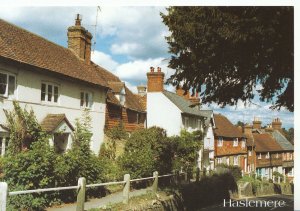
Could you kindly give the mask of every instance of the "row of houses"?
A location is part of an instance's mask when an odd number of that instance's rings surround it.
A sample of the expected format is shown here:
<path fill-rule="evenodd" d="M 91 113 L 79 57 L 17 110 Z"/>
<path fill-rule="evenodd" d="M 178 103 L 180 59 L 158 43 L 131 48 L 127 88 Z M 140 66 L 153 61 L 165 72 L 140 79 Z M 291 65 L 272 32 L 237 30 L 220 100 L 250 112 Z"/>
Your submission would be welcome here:
<path fill-rule="evenodd" d="M 199 160 L 198 165 L 207 169 L 214 169 L 216 165 L 221 163 L 240 166 L 244 172 L 254 171 L 263 176 L 271 176 L 274 171 L 293 176 L 293 147 L 281 133 L 281 123 L 279 119 L 274 120 L 271 127 L 261 129 L 258 119 L 251 125 L 245 125 L 243 129 L 235 127 L 226 117 L 219 114 L 214 114 L 212 110 L 206 110 L 200 109 L 200 101 L 197 95 L 193 96 L 179 86 L 174 93 L 164 89 L 164 74 L 161 69 L 151 67 L 147 75 L 147 86 L 137 86 L 138 94 L 134 94 L 117 76 L 91 61 L 91 45 L 92 35 L 81 24 L 81 17 L 77 15 L 74 26 L 68 27 L 68 47 L 65 48 L 10 23 L 0 19 L 0 151 L 3 156 L 9 140 L 9 132 L 5 126 L 6 120 L 4 110 L 13 110 L 13 101 L 18 101 L 21 106 L 33 109 L 43 129 L 52 135 L 49 141 L 59 152 L 64 152 L 71 147 L 75 121 L 88 109 L 91 117 L 91 128 L 92 135 L 91 149 L 97 154 L 104 139 L 104 131 L 115 127 L 122 123 L 127 133 L 138 129 L 156 126 L 164 128 L 169 136 L 178 135 L 182 129 L 190 131 L 201 130 L 205 132 L 204 143 L 204 148 L 199 151 Z"/>

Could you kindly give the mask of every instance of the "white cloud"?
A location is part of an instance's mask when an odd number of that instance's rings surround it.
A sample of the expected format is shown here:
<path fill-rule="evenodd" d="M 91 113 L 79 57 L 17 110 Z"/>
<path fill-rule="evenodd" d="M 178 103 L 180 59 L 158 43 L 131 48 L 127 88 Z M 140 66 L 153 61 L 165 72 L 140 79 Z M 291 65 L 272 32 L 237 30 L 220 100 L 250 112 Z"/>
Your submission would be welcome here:
<path fill-rule="evenodd" d="M 132 52 L 134 51 L 138 51 L 141 47 L 139 44 L 135 43 L 123 43 L 121 44 L 113 44 L 111 47 L 111 52 L 114 54 L 121 54 L 128 55 Z"/>
<path fill-rule="evenodd" d="M 100 66 L 110 71 L 115 70 L 117 68 L 118 64 L 117 62 L 113 60 L 111 56 L 102 52 L 98 51 L 94 51 L 92 54 L 92 61 L 93 61 Z"/>

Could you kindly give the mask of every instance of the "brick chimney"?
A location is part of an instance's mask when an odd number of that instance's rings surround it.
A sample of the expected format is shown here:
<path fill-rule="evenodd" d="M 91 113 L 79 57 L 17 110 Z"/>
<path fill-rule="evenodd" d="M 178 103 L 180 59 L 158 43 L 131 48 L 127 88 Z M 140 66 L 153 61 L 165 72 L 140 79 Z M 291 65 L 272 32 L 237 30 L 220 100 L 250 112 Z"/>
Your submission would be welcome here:
<path fill-rule="evenodd" d="M 68 28 L 68 34 L 67 32 L 68 38 L 68 48 L 73 50 L 73 51 L 78 57 L 82 59 L 88 64 L 90 64 L 91 58 L 91 44 L 92 34 L 85 29 L 85 28 L 81 26 L 81 21 L 82 19 L 80 14 L 77 14 L 76 17 L 75 22 L 75 26 L 72 26 Z"/>
<path fill-rule="evenodd" d="M 244 134 L 251 135 L 252 133 L 252 126 L 251 125 L 247 123 L 247 125 L 246 123 L 243 127 L 243 130 Z"/>
<path fill-rule="evenodd" d="M 282 128 L 282 123 L 280 119 L 279 118 L 275 118 L 274 120 L 273 118 L 272 124 L 272 128 L 276 130 L 281 130 Z"/>
<path fill-rule="evenodd" d="M 253 125 L 253 129 L 261 129 L 261 123 L 262 123 L 258 117 L 254 117 Z"/>
<path fill-rule="evenodd" d="M 186 98 L 184 99 L 189 100 L 190 98 L 190 94 L 188 89 L 186 93 L 185 94 L 185 90 L 180 86 L 179 85 L 176 89 L 176 94 L 180 96 Z"/>
<path fill-rule="evenodd" d="M 147 87 L 147 92 L 162 92 L 164 89 L 164 75 L 166 75 L 162 72 L 160 67 L 157 68 L 157 72 L 156 73 L 154 67 L 150 67 L 150 72 L 147 73 L 147 80 L 148 78 Z"/>
<path fill-rule="evenodd" d="M 268 124 L 265 129 L 266 132 L 272 132 L 273 130 L 273 128 L 271 124 Z"/>
<path fill-rule="evenodd" d="M 137 85 L 138 95 L 143 96 L 145 96 L 147 91 L 147 87 L 144 85 L 139 85 L 138 87 Z"/>

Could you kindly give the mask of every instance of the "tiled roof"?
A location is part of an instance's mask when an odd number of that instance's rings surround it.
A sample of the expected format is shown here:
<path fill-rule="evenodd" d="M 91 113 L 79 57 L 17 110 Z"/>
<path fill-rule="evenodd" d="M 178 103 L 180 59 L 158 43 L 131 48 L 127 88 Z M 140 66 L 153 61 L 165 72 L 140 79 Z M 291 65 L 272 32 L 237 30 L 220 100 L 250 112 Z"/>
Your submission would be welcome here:
<path fill-rule="evenodd" d="M 39 36 L 12 24 L 0 19 L 0 57 L 12 60 L 24 64 L 33 66 L 39 68 L 43 71 L 47 72 L 48 71 L 83 81 L 102 86 L 107 87 L 106 80 L 102 76 L 103 68 L 99 68 L 93 65 L 89 65 L 87 64 L 73 53 L 70 49 L 65 48 L 47 40 Z M 99 71 L 95 71 L 96 68 Z"/>
<path fill-rule="evenodd" d="M 293 150 L 294 150 L 294 149 L 293 145 L 289 142 L 283 134 L 277 130 L 274 130 L 271 134 L 275 140 L 281 147 L 282 148 L 284 149 L 282 150 L 289 150 L 287 151 Z"/>
<path fill-rule="evenodd" d="M 164 90 L 163 93 L 166 97 L 178 107 L 182 112 L 183 113 L 199 116 L 206 117 L 208 122 L 210 119 L 212 112 L 211 110 L 199 110 L 195 107 L 192 107 L 193 104 L 189 101 L 185 99 L 186 98 L 180 96 L 175 93 L 174 93 Z"/>
<path fill-rule="evenodd" d="M 220 114 L 214 114 L 214 118 L 215 124 L 214 134 L 217 136 L 228 137 L 245 137 L 241 131 L 235 126 L 224 116 Z"/>
<path fill-rule="evenodd" d="M 101 73 L 103 77 L 108 83 L 109 86 L 112 90 L 112 92 L 108 92 L 107 99 L 108 102 L 117 105 L 121 106 L 121 105 L 118 99 L 114 96 L 113 92 L 119 90 L 119 89 L 122 83 L 125 87 L 125 102 L 124 106 L 129 109 L 142 112 L 145 112 L 145 109 L 142 103 L 137 95 L 133 94 L 119 78 L 110 72 L 100 67 Z"/>
<path fill-rule="evenodd" d="M 255 142 L 256 150 L 258 152 L 278 151 L 283 151 L 283 150 L 279 144 L 275 141 L 271 134 L 265 133 L 261 134 L 257 134 L 253 133 L 253 137 Z"/>
<path fill-rule="evenodd" d="M 123 82 L 115 82 L 109 81 L 108 84 L 110 88 L 111 88 L 113 92 L 118 93 L 120 93 L 124 87 L 125 85 L 125 83 Z"/>
<path fill-rule="evenodd" d="M 66 117 L 65 114 L 48 114 L 43 120 L 41 123 L 41 126 L 44 131 L 49 132 L 53 132 L 64 120 L 73 131 L 74 129 L 73 127 Z"/>

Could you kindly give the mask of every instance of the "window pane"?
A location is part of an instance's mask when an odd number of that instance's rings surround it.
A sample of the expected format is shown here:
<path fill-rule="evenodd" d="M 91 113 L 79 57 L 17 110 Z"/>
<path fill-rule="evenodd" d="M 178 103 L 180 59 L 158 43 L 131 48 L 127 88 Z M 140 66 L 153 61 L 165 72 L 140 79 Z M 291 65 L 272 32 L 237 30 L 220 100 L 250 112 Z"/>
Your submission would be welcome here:
<path fill-rule="evenodd" d="M 46 84 L 42 83 L 41 88 L 41 101 L 45 101 L 46 95 Z"/>
<path fill-rule="evenodd" d="M 80 106 L 83 107 L 84 103 L 84 94 L 82 91 L 80 94 Z"/>
<path fill-rule="evenodd" d="M 58 90 L 58 86 L 54 86 L 54 102 L 58 102 L 58 95 L 59 97 Z"/>
<path fill-rule="evenodd" d="M 5 95 L 6 93 L 7 79 L 7 75 L 5 74 L 0 73 L 0 93 L 1 95 Z"/>
<path fill-rule="evenodd" d="M 48 101 L 51 102 L 52 100 L 52 92 L 53 94 L 52 89 L 53 88 L 52 85 L 48 85 Z"/>
<path fill-rule="evenodd" d="M 88 95 L 89 99 L 89 108 L 91 108 L 93 103 L 93 98 L 91 93 Z"/>
<path fill-rule="evenodd" d="M 89 94 L 87 93 L 85 93 L 85 107 L 89 107 Z"/>
<path fill-rule="evenodd" d="M 14 95 L 15 87 L 15 76 L 11 76 L 10 74 L 9 78 L 8 89 L 8 95 Z"/>

